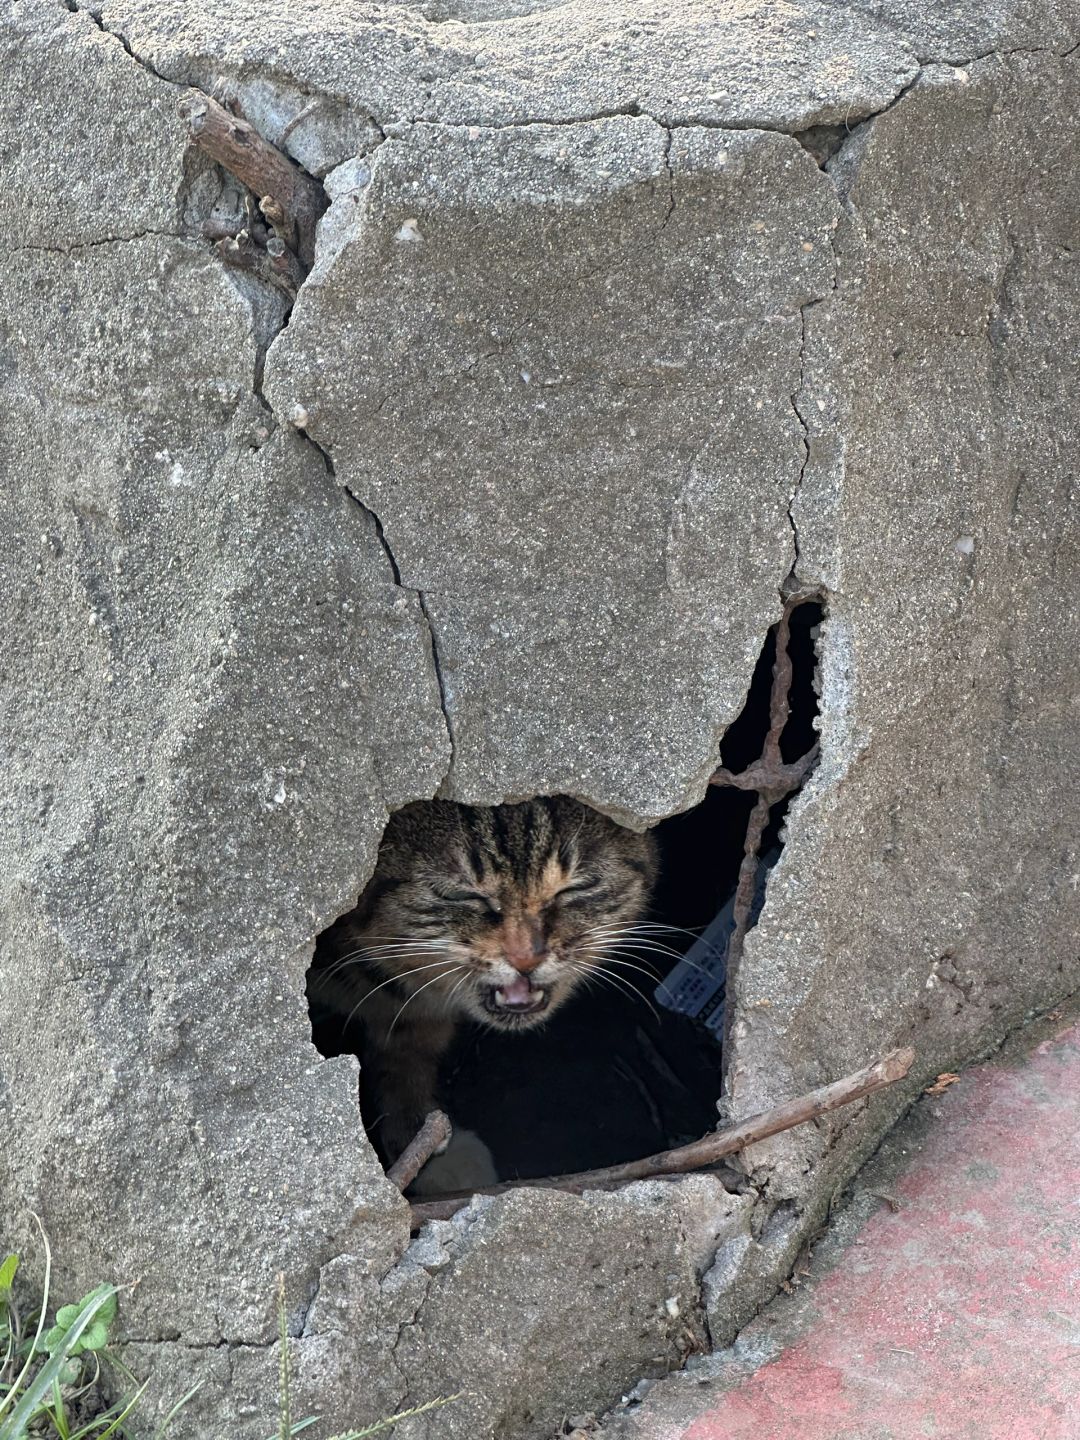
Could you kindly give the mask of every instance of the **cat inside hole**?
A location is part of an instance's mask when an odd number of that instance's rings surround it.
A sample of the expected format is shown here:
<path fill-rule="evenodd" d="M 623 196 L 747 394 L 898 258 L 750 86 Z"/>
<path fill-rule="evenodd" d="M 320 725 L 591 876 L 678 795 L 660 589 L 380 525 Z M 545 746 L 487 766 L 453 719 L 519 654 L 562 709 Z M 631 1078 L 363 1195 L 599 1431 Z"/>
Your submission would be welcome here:
<path fill-rule="evenodd" d="M 391 816 L 374 873 L 356 907 L 322 935 L 308 983 L 312 1010 L 345 1029 L 358 1026 L 363 1112 L 366 1126 L 386 1165 L 393 1162 L 417 1132 L 428 1111 L 446 1104 L 440 1094 L 440 1067 L 459 1029 L 469 1024 L 508 1035 L 534 1030 L 620 957 L 648 906 L 658 870 L 654 837 L 629 831 L 574 799 L 557 797 L 491 807 L 472 807 L 439 800 L 414 803 Z M 429 1162 L 412 1188 L 415 1194 L 433 1194 L 488 1186 L 500 1179 L 487 1146 L 474 1131 L 455 1125 L 450 1146 Z"/>

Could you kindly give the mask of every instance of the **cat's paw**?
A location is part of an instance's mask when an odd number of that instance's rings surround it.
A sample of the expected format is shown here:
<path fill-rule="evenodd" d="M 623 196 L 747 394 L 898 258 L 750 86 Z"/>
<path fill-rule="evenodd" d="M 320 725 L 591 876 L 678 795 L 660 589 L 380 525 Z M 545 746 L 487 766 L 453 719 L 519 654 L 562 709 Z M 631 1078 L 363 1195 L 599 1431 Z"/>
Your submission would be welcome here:
<path fill-rule="evenodd" d="M 498 1183 L 498 1177 L 490 1150 L 478 1134 L 468 1129 L 455 1129 L 447 1148 L 430 1159 L 408 1190 L 410 1195 L 430 1197 L 454 1191 L 479 1189 Z"/>

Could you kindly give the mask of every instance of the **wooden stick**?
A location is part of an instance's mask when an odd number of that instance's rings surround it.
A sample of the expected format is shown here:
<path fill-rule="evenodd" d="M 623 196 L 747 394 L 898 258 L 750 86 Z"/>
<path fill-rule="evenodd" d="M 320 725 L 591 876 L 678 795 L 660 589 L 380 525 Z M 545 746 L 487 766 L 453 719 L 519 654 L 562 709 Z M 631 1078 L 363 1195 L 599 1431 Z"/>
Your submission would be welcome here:
<path fill-rule="evenodd" d="M 894 1050 L 871 1065 L 844 1078 L 729 1127 L 711 1132 L 695 1142 L 630 1162 L 576 1174 L 507 1183 L 473 1192 L 478 1194 L 496 1195 L 523 1188 L 544 1188 L 579 1194 L 588 1189 L 612 1188 L 642 1179 L 674 1176 L 704 1168 L 741 1149 L 848 1104 L 905 1078 L 914 1062 L 915 1052 L 910 1046 Z M 469 1202 L 471 1194 L 456 1194 L 411 1205 L 414 1225 L 430 1219 L 446 1219 Z"/>
<path fill-rule="evenodd" d="M 294 250 L 306 270 L 313 262 L 316 222 L 327 206 L 327 197 L 321 184 L 260 135 L 249 122 L 232 114 L 209 96 L 193 90 L 180 103 L 178 111 L 196 145 L 255 194 L 266 213 L 268 200 L 272 211 L 275 203 L 284 219 L 282 239 Z"/>
<path fill-rule="evenodd" d="M 233 237 L 227 235 L 217 241 L 213 248 L 225 264 L 256 275 L 259 279 L 281 290 L 290 300 L 294 299 L 305 274 L 296 255 L 278 238 L 273 236 L 260 245 L 245 228 Z"/>
<path fill-rule="evenodd" d="M 799 592 L 787 598 L 776 628 L 770 699 L 770 723 L 760 759 L 738 777 L 721 767 L 709 783 L 756 790 L 758 796 L 748 820 L 733 906 L 733 928 L 727 944 L 724 1049 L 729 1047 L 736 1006 L 738 976 L 746 936 L 751 926 L 751 917 L 761 864 L 760 849 L 774 804 L 800 787 L 818 757 L 817 744 L 793 766 L 784 766 L 780 742 L 790 716 L 793 665 L 789 647 L 791 617 L 794 610 L 814 597 L 809 592 Z"/>
<path fill-rule="evenodd" d="M 452 1135 L 452 1128 L 448 1116 L 440 1110 L 434 1110 L 427 1115 L 420 1130 L 399 1157 L 387 1170 L 387 1177 L 403 1192 L 407 1189 L 433 1155 L 447 1145 Z"/>
<path fill-rule="evenodd" d="M 794 762 L 786 763 L 779 759 L 770 760 L 763 757 L 754 762 L 743 771 L 734 773 L 724 768 L 718 769 L 711 778 L 709 784 L 717 786 L 725 786 L 743 790 L 772 791 L 787 793 L 799 787 L 817 762 L 820 751 L 820 742 L 815 742 L 805 754 Z"/>

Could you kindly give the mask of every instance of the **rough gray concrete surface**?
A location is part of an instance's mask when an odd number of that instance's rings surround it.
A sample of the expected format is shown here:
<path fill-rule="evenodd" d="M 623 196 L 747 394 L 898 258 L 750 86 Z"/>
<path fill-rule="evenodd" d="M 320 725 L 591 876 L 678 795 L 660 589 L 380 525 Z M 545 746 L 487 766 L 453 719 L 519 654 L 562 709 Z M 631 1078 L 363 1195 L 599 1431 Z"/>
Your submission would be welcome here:
<path fill-rule="evenodd" d="M 0 1242 L 27 1247 L 28 1209 L 47 1224 L 65 1297 L 108 1275 L 140 1284 L 122 1302 L 129 1361 L 152 1374 L 159 1409 L 200 1375 L 207 1382 L 174 1429 L 177 1438 L 265 1437 L 276 1417 L 275 1275 L 285 1273 L 300 1407 L 323 1416 L 322 1436 L 449 1388 L 468 1392 L 451 1408 L 401 1428 L 414 1436 L 541 1436 L 738 1326 L 783 1272 L 803 1235 L 922 1078 L 992 1044 L 1024 1011 L 1077 988 L 1077 522 L 1071 437 L 1077 425 L 1080 172 L 1075 150 L 1080 24 L 1075 4 L 500 4 L 336 6 L 19 0 L 1 19 L 0 467 L 6 487 L 0 1064 Z M 704 1177 L 583 1199 L 525 1194 L 481 1203 L 410 1241 L 406 1211 L 361 1134 L 352 1062 L 322 1060 L 311 1047 L 302 987 L 314 937 L 360 890 L 389 809 L 436 791 L 477 801 L 565 790 L 640 825 L 697 800 L 791 574 L 824 590 L 821 765 L 792 812 L 787 845 L 741 970 L 725 1104 L 742 1115 L 913 1039 L 921 1055 L 911 1089 L 756 1148 L 743 1197 Z M 237 94 L 250 119 L 325 182 L 332 203 L 295 308 L 219 263 L 198 228 L 229 187 L 188 149 L 175 107 L 188 86 Z"/>
<path fill-rule="evenodd" d="M 686 803 L 713 770 L 722 726 L 738 710 L 794 550 L 787 509 L 804 461 L 803 430 L 791 401 L 800 379 L 801 307 L 827 294 L 833 270 L 829 236 L 839 210 L 834 190 L 806 152 L 785 137 L 760 132 L 666 131 L 653 120 L 622 117 L 569 127 L 540 124 L 508 130 L 421 125 L 382 146 L 366 170 L 368 185 L 344 190 L 330 219 L 337 245 L 306 284 L 292 320 L 267 357 L 266 394 L 280 415 L 302 410 L 308 433 L 334 458 L 338 479 L 379 516 L 405 585 L 421 591 L 433 626 L 456 748 L 446 793 L 487 802 L 554 789 L 596 798 L 625 817 L 656 818 Z"/>

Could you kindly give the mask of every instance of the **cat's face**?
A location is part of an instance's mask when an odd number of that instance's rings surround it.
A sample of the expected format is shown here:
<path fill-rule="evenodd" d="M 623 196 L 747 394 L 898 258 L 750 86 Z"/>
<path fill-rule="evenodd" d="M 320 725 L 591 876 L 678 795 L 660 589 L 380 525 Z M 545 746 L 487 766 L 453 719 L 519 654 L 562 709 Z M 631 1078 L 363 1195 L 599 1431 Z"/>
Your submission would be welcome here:
<path fill-rule="evenodd" d="M 501 1029 L 524 1028 L 538 1024 L 569 996 L 644 911 L 656 875 L 655 847 L 651 837 L 627 831 L 582 804 L 562 797 L 489 808 L 461 806 L 443 801 L 421 802 L 395 814 L 387 831 L 376 871 L 361 902 L 363 940 L 382 973 L 399 975 L 416 994 L 423 985 L 425 1004 Z"/>

